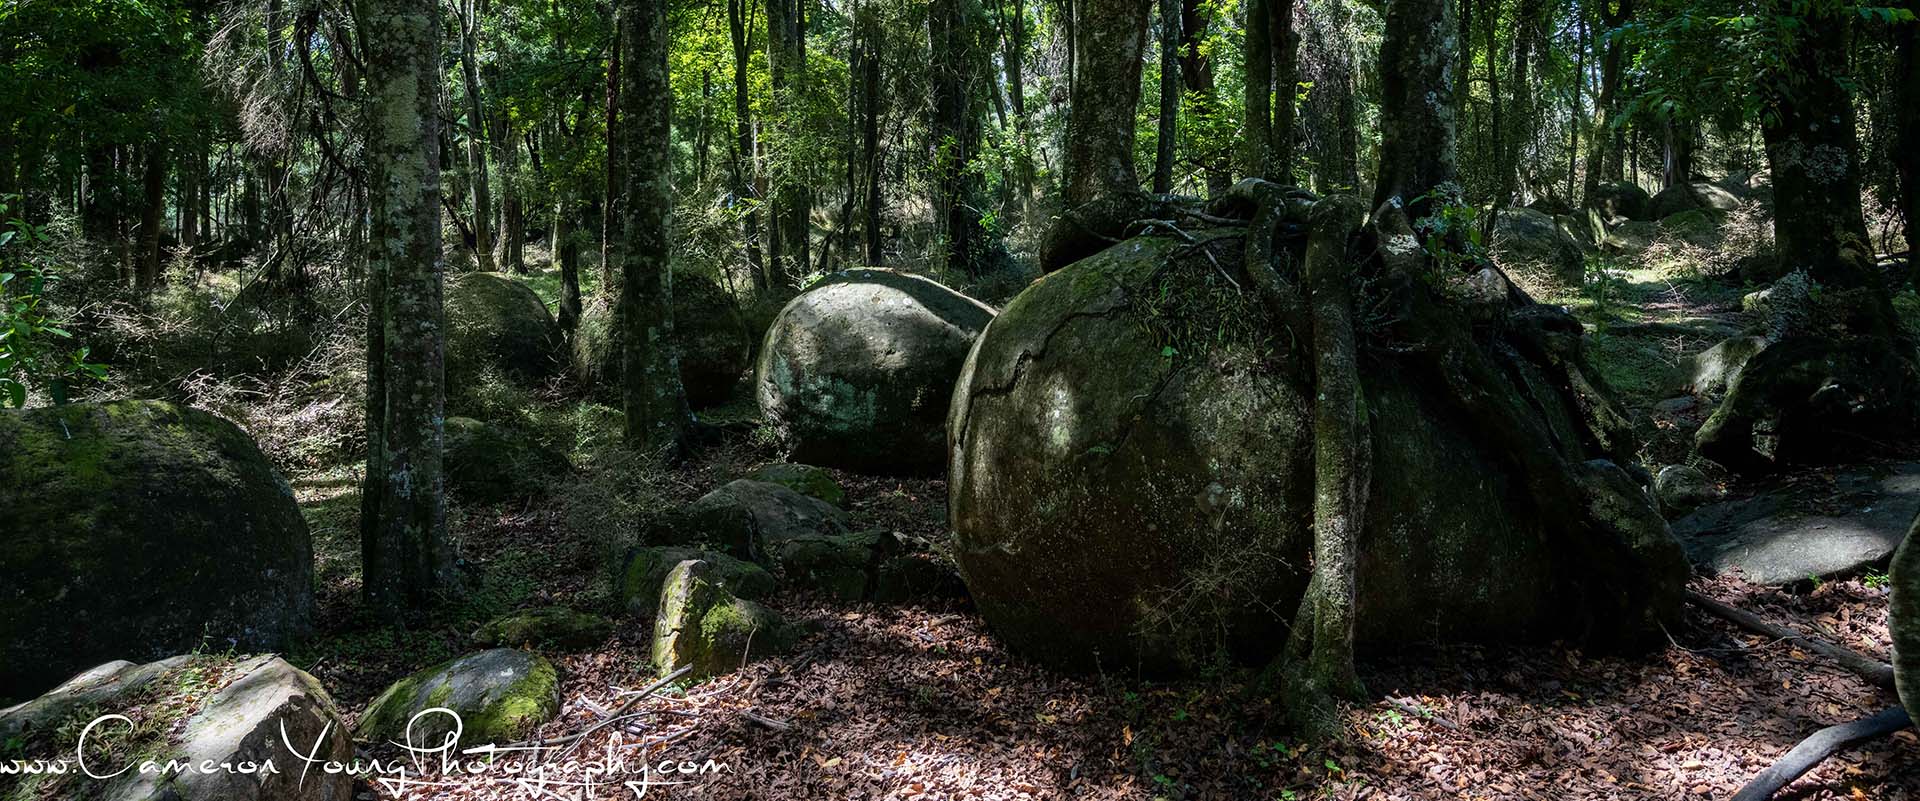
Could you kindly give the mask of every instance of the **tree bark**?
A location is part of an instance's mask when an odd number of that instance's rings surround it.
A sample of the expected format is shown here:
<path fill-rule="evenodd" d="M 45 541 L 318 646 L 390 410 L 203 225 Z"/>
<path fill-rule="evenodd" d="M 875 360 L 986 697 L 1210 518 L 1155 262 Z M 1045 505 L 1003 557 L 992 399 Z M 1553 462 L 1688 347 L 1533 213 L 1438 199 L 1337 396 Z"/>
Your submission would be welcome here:
<path fill-rule="evenodd" d="M 1210 122 L 1220 113 L 1212 58 L 1201 52 L 1201 44 L 1210 23 L 1210 7 L 1202 0 L 1183 0 L 1181 10 L 1180 68 L 1186 92 L 1193 97 L 1188 118 Z M 1209 196 L 1214 197 L 1226 192 L 1233 182 L 1231 151 L 1222 153 L 1204 153 L 1196 155 L 1206 182 Z"/>
<path fill-rule="evenodd" d="M 1244 124 L 1242 136 L 1243 148 L 1241 171 L 1247 177 L 1268 178 L 1271 173 L 1273 56 L 1272 30 L 1267 21 L 1271 14 L 1271 4 L 1278 0 L 1247 0 L 1244 30 Z"/>
<path fill-rule="evenodd" d="M 478 269 L 485 271 L 494 270 L 492 227 L 493 206 L 486 150 L 487 128 L 476 56 L 479 22 L 477 10 L 469 3 L 461 20 L 461 40 L 460 61 L 467 105 L 468 131 L 467 151 L 472 189 L 474 250 Z"/>
<path fill-rule="evenodd" d="M 976 0 L 931 0 L 928 11 L 932 66 L 932 133 L 936 143 L 934 165 L 935 209 L 943 223 L 945 267 L 976 279 L 991 267 L 991 244 L 981 221 L 978 175 L 969 168 L 982 143 L 985 93 L 988 89 L 986 52 L 983 45 L 984 13 Z"/>
<path fill-rule="evenodd" d="M 1304 81 L 1312 82 L 1312 88 L 1304 107 L 1305 118 L 1303 127 L 1314 169 L 1313 179 L 1318 192 L 1355 191 L 1359 188 L 1357 121 L 1353 81 L 1354 55 L 1344 30 L 1351 14 L 1344 0 L 1319 0 L 1311 3 L 1302 16 L 1306 23 L 1302 32 L 1301 62 Z"/>
<path fill-rule="evenodd" d="M 140 251 L 136 267 L 136 290 L 143 296 L 151 292 L 158 284 L 164 262 L 161 238 L 165 207 L 165 196 L 168 156 L 167 148 L 163 144 L 151 143 L 144 148 L 143 187 L 143 198 L 139 247 Z"/>
<path fill-rule="evenodd" d="M 755 140 L 751 115 L 748 72 L 750 54 L 748 41 L 747 0 L 728 0 L 729 27 L 733 54 L 733 79 L 735 122 L 735 146 L 732 162 L 735 195 L 741 202 L 749 204 L 742 218 L 744 247 L 752 282 L 757 291 L 764 292 L 771 286 L 761 252 L 761 228 L 755 177 L 758 171 Z"/>
<path fill-rule="evenodd" d="M 671 87 L 668 74 L 668 24 L 664 0 L 620 0 L 618 10 L 623 69 L 619 90 L 622 154 L 626 160 L 623 211 L 624 242 L 617 323 L 623 357 L 621 378 L 626 417 L 626 436 L 629 446 L 676 455 L 693 420 L 680 379 L 673 335 L 670 218 L 673 203 L 671 165 Z"/>
<path fill-rule="evenodd" d="M 799 94 L 807 91 L 807 76 L 805 0 L 766 0 L 769 71 L 776 107 L 782 110 L 775 123 L 780 134 L 780 143 L 790 149 L 805 134 L 799 109 L 803 106 Z M 806 273 L 810 260 L 810 220 L 813 197 L 791 152 L 783 153 L 774 176 L 771 222 L 774 235 L 770 256 L 771 287 L 783 294 L 793 291 L 792 283 Z"/>
<path fill-rule="evenodd" d="M 1430 201 L 1420 200 L 1442 184 L 1454 182 L 1457 173 L 1455 84 L 1449 71 L 1455 63 L 1455 40 L 1451 0 L 1392 0 L 1387 8 L 1385 34 L 1380 51 L 1381 107 L 1382 131 L 1379 166 L 1373 199 L 1376 208 L 1397 198 L 1413 220 L 1425 216 Z"/>
<path fill-rule="evenodd" d="M 1181 0 L 1159 0 L 1160 25 L 1160 52 L 1159 113 L 1156 155 L 1152 189 L 1155 194 L 1165 195 L 1172 191 L 1181 92 L 1178 59 L 1179 43 L 1181 39 Z"/>
<path fill-rule="evenodd" d="M 1583 192 L 1584 206 L 1590 208 L 1597 206 L 1599 184 L 1604 180 L 1620 181 L 1623 173 L 1623 133 L 1615 123 L 1628 47 L 1623 36 L 1614 33 L 1633 18 L 1635 0 L 1617 0 L 1617 6 L 1611 7 L 1604 1 L 1597 6 L 1601 24 L 1606 34 L 1606 47 L 1601 57 L 1599 90 L 1587 157 Z"/>
<path fill-rule="evenodd" d="M 857 25 L 863 40 L 870 43 L 860 66 L 860 104 L 861 150 L 864 167 L 862 188 L 864 192 L 862 229 L 865 240 L 866 262 L 870 267 L 883 264 L 881 179 L 883 162 L 881 151 L 880 128 L 884 105 L 881 59 L 873 50 L 880 37 L 880 23 L 870 2 L 863 2 L 858 10 Z"/>
<path fill-rule="evenodd" d="M 1057 269 L 1101 249 L 1145 208 L 1147 196 L 1140 190 L 1133 155 L 1135 136 L 1134 111 L 1138 103 L 1147 23 L 1153 0 L 1081 0 L 1076 5 L 1076 72 L 1066 124 L 1061 217 L 1052 225 L 1040 250 L 1043 270 Z"/>
<path fill-rule="evenodd" d="M 523 274 L 527 272 L 524 253 L 525 227 L 525 212 L 521 197 L 516 188 L 520 149 L 507 112 L 503 108 L 495 117 L 490 129 L 493 136 L 500 172 L 499 226 L 495 243 L 496 254 L 495 260 L 501 270 L 514 274 Z"/>
<path fill-rule="evenodd" d="M 1836 19 L 1810 19 L 1782 53 L 1782 72 L 1758 83 L 1763 105 L 1762 126 L 1775 194 L 1775 245 L 1780 258 L 1779 274 L 1805 267 L 1816 282 L 1827 287 L 1858 287 L 1872 281 L 1873 252 L 1869 243 L 1860 200 L 1860 165 L 1851 94 L 1842 82 L 1848 68 L 1844 21 Z M 1780 14 L 1793 14 L 1784 0 L 1779 0 Z"/>
<path fill-rule="evenodd" d="M 1897 27 L 1893 32 L 1896 65 L 1892 82 L 1895 88 L 1895 142 L 1892 152 L 1898 177 L 1900 208 L 1904 222 L 1904 238 L 1907 248 L 1910 279 L 1920 287 L 1920 259 L 1914 256 L 1920 252 L 1920 24 L 1910 23 Z M 1908 1 L 1908 9 L 1920 10 L 1920 6 Z"/>
<path fill-rule="evenodd" d="M 369 452 L 363 487 L 361 533 L 365 602 L 375 613 L 393 615 L 405 607 L 422 605 L 453 582 L 451 553 L 446 536 L 443 463 L 444 351 L 439 195 L 439 6 L 432 0 L 361 0 L 357 16 L 368 70 L 367 91 L 370 102 L 365 136 L 371 227 L 368 243 L 369 292 L 367 421 Z"/>

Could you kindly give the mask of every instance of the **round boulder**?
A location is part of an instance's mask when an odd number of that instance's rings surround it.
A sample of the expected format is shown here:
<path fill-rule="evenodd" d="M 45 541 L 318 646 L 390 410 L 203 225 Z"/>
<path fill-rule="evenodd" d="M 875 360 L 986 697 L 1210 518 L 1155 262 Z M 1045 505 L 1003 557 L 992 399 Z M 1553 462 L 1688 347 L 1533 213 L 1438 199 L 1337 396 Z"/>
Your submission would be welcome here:
<path fill-rule="evenodd" d="M 392 684 L 366 708 L 360 719 L 357 734 L 360 739 L 436 747 L 457 727 L 462 748 L 487 744 L 504 745 L 520 739 L 557 714 L 560 705 L 558 675 L 546 658 L 513 648 L 495 648 L 462 656 L 416 673 Z M 429 711 L 436 709 L 452 710 L 453 715 Z"/>
<path fill-rule="evenodd" d="M 856 270 L 832 275 L 788 303 L 767 333 L 757 365 L 756 392 L 760 409 L 795 461 L 868 473 L 934 473 L 944 464 L 945 420 L 954 382 L 975 338 L 993 318 L 993 309 L 925 278 L 884 271 Z"/>
<path fill-rule="evenodd" d="M 463 501 L 485 504 L 522 500 L 540 495 L 551 481 L 567 474 L 572 468 L 564 455 L 528 438 L 467 417 L 450 417 L 445 420 L 445 471 L 448 490 Z"/>
<path fill-rule="evenodd" d="M 1589 206 L 1597 210 L 1607 219 L 1621 218 L 1632 221 L 1650 221 L 1650 196 L 1644 189 L 1630 182 L 1619 181 L 1615 182 L 1601 182 L 1596 185 L 1594 193 L 1588 199 Z"/>
<path fill-rule="evenodd" d="M 955 559 L 982 615 L 1010 647 L 1043 663 L 1073 669 L 1188 673 L 1224 655 L 1257 662 L 1278 650 L 1310 574 L 1314 491 L 1311 359 L 1245 287 L 1238 232 L 1199 231 L 1193 244 L 1157 237 L 1135 237 L 1042 279 L 1010 303 L 979 340 L 954 392 L 949 488 Z M 1363 363 L 1372 468 L 1358 566 L 1357 636 L 1368 643 L 1469 639 L 1558 638 L 1577 630 L 1591 639 L 1624 643 L 1658 637 L 1657 621 L 1677 611 L 1685 560 L 1645 493 L 1619 468 L 1572 447 L 1561 456 L 1566 502 L 1542 502 L 1526 474 L 1466 419 L 1442 380 L 1390 363 Z M 1545 362 L 1577 358 L 1578 324 L 1569 319 L 1513 326 L 1539 333 L 1494 356 L 1526 380 L 1476 390 L 1543 408 L 1538 423 L 1578 441 L 1574 401 L 1548 389 Z"/>
<path fill-rule="evenodd" d="M 1552 216 L 1530 208 L 1510 207 L 1498 211 L 1494 226 L 1491 251 L 1494 259 L 1502 268 L 1511 274 L 1540 276 L 1565 285 L 1576 286 L 1581 284 L 1584 276 L 1585 254 L 1579 242 Z"/>
<path fill-rule="evenodd" d="M 0 688 L 35 693 L 90 665 L 111 659 L 153 659 L 198 649 L 275 652 L 309 631 L 313 607 L 313 554 L 309 531 L 289 488 L 250 437 L 232 423 L 203 411 L 156 401 L 123 401 L 0 412 L 0 576 L 0 608 Z"/>
<path fill-rule="evenodd" d="M 690 406 L 697 409 L 714 407 L 727 401 L 751 364 L 749 330 L 730 294 L 709 278 L 688 272 L 676 271 L 673 279 L 674 337 L 680 348 L 678 355 L 681 379 Z M 604 394 L 618 394 L 622 358 L 615 339 L 613 305 L 603 300 L 587 305 L 575 333 L 572 356 L 575 370 L 583 383 Z"/>
<path fill-rule="evenodd" d="M 490 369 L 522 381 L 537 381 L 554 373 L 561 336 L 558 325 L 540 297 L 523 282 L 496 272 L 467 272 L 449 281 L 446 290 L 446 369 L 449 387 L 456 387 Z"/>

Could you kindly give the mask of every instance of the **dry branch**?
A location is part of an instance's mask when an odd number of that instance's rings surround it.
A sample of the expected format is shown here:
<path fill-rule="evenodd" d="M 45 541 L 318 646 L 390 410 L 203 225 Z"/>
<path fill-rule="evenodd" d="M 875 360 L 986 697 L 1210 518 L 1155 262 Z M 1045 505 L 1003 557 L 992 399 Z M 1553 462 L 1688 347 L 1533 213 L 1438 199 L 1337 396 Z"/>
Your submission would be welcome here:
<path fill-rule="evenodd" d="M 1845 647 L 1768 621 L 1758 616 L 1689 589 L 1685 595 L 1688 601 L 1710 613 L 1753 631 L 1783 640 L 1796 642 L 1813 651 L 1827 657 L 1876 686 L 1888 690 L 1895 689 L 1893 666 Z"/>

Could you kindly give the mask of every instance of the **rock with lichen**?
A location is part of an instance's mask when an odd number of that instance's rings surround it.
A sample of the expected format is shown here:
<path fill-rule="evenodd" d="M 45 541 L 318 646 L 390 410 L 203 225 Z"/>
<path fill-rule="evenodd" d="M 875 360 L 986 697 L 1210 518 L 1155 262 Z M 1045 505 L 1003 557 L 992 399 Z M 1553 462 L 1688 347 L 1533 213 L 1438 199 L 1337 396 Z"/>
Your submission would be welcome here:
<path fill-rule="evenodd" d="M 811 465 L 777 462 L 763 465 L 748 473 L 745 478 L 756 481 L 778 484 L 835 506 L 843 506 L 846 496 L 845 491 L 828 470 Z"/>
<path fill-rule="evenodd" d="M 562 338 L 558 325 L 540 297 L 523 282 L 501 273 L 474 271 L 460 274 L 447 282 L 445 299 L 446 327 L 446 372 L 449 389 L 456 391 L 488 372 L 523 381 L 536 381 L 552 375 L 560 364 L 557 359 Z"/>
<path fill-rule="evenodd" d="M 760 565 L 717 552 L 693 547 L 673 546 L 640 546 L 629 550 L 623 557 L 618 580 L 618 593 L 622 608 L 635 617 L 650 619 L 656 614 L 661 588 L 676 565 L 688 560 L 701 560 L 709 565 L 711 580 L 723 586 L 733 595 L 748 599 L 758 599 L 772 594 L 776 588 L 775 577 Z"/>
<path fill-rule="evenodd" d="M 462 748 L 490 743 L 503 745 L 524 738 L 559 712 L 558 676 L 552 663 L 539 655 L 511 648 L 495 648 L 462 656 L 423 670 L 395 682 L 371 702 L 361 717 L 355 734 L 361 740 L 388 741 L 436 747 L 457 730 Z"/>
<path fill-rule="evenodd" d="M 154 659 L 197 649 L 260 651 L 280 649 L 311 630 L 313 554 L 309 531 L 290 489 L 252 439 L 235 425 L 208 412 L 159 401 L 122 401 L 0 412 L 0 577 L 0 695 L 41 691 L 84 667 L 110 659 Z"/>
<path fill-rule="evenodd" d="M 797 638 L 797 631 L 774 612 L 755 602 L 734 596 L 718 578 L 710 563 L 695 559 L 676 564 L 662 586 L 650 653 L 654 667 L 663 675 L 688 666 L 696 679 L 730 672 L 751 660 L 786 651 Z"/>
<path fill-rule="evenodd" d="M 756 371 L 756 396 L 763 415 L 793 461 L 870 473 L 934 473 L 944 465 L 945 419 L 955 379 L 975 338 L 993 318 L 993 309 L 928 279 L 878 270 L 853 270 L 828 277 L 793 299 L 782 310 L 765 336 Z"/>
<path fill-rule="evenodd" d="M 471 639 L 478 645 L 485 647 L 547 647 L 571 650 L 590 647 L 602 643 L 613 630 L 614 623 L 605 617 L 558 606 L 551 606 L 515 612 L 492 619 L 475 630 Z"/>

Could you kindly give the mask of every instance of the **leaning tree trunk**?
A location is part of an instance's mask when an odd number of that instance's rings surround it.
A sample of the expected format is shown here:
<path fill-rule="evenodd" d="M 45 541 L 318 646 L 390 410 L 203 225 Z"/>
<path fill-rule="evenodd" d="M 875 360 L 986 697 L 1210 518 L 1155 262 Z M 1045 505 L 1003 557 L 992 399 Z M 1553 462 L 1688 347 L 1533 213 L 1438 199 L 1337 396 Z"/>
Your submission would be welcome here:
<path fill-rule="evenodd" d="M 616 320 L 623 357 L 621 378 L 626 415 L 626 439 L 631 446 L 656 452 L 677 453 L 692 419 L 679 375 L 673 335 L 670 218 L 672 208 L 671 109 L 662 99 L 672 96 L 668 72 L 668 24 L 664 0 L 622 0 L 618 8 L 623 70 L 619 90 L 621 153 L 626 160 L 623 211 L 624 222 L 620 290 Z"/>
<path fill-rule="evenodd" d="M 446 536 L 443 459 L 444 417 L 442 278 L 439 194 L 439 5 L 432 0 L 362 0 L 358 9 L 370 101 L 365 136 L 371 227 L 368 238 L 369 287 L 367 433 L 369 454 L 363 487 L 361 533 L 365 601 L 377 613 L 394 614 L 404 607 L 422 605 L 453 582 L 451 551 Z"/>
<path fill-rule="evenodd" d="M 1149 205 L 1147 195 L 1140 189 L 1134 164 L 1135 112 L 1141 90 L 1140 79 L 1151 0 L 1081 0 L 1077 2 L 1074 44 L 1076 67 L 1066 125 L 1061 214 L 1046 235 L 1039 254 L 1042 270 L 1055 270 L 1106 247 L 1130 223 L 1144 216 Z"/>

